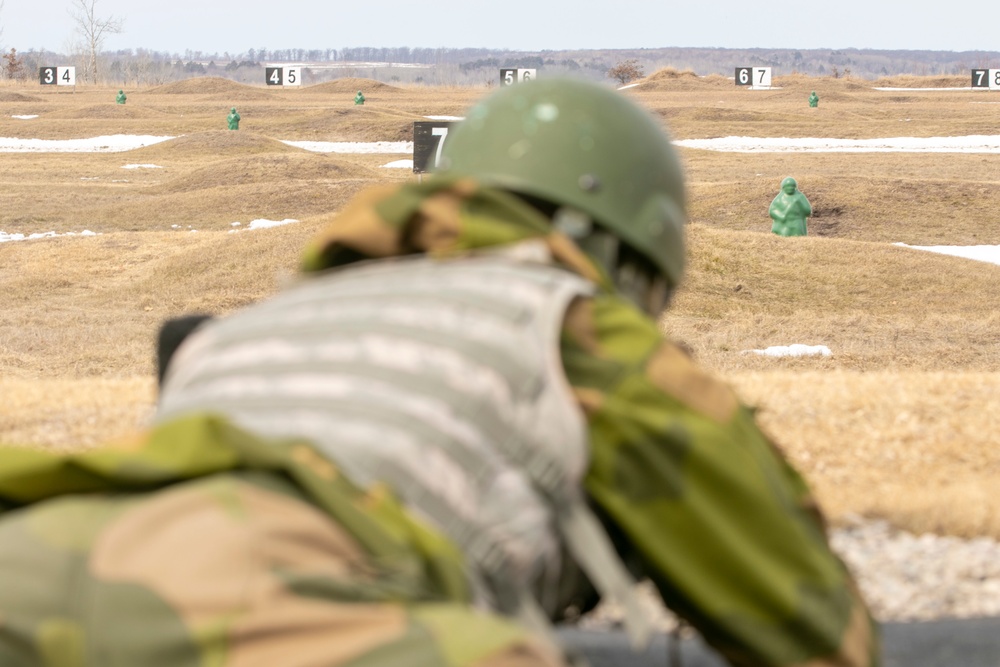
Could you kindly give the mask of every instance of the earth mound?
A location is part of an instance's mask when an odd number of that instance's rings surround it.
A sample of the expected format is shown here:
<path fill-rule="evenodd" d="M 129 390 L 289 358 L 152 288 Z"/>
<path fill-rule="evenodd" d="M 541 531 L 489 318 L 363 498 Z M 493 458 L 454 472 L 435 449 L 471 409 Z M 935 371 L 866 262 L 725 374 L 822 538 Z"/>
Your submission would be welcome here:
<path fill-rule="evenodd" d="M 0 102 L 35 102 L 40 101 L 38 97 L 27 95 L 13 91 L 0 91 Z"/>
<path fill-rule="evenodd" d="M 228 96 L 232 99 L 273 99 L 273 95 L 259 88 L 243 84 L 220 77 L 195 77 L 155 87 L 146 92 L 153 94 L 218 95 Z"/>
<path fill-rule="evenodd" d="M 872 87 L 913 88 L 966 88 L 970 86 L 971 80 L 969 76 L 963 75 L 931 76 L 897 75 L 898 76 L 882 77 L 871 83 Z"/>
<path fill-rule="evenodd" d="M 375 80 L 371 79 L 351 77 L 346 77 L 307 87 L 310 92 L 325 93 L 347 93 L 354 94 L 360 89 L 366 96 L 371 92 L 385 93 L 389 92 L 400 91 L 400 88 Z"/>
<path fill-rule="evenodd" d="M 112 102 L 106 104 L 92 105 L 59 110 L 47 114 L 46 118 L 63 119 L 86 120 L 92 119 L 109 120 L 132 119 L 146 119 L 156 117 L 163 117 L 162 113 L 145 107 L 121 105 Z"/>
<path fill-rule="evenodd" d="M 133 155 L 147 159 L 178 157 L 223 157 L 253 155 L 269 153 L 298 153 L 300 149 L 289 146 L 277 140 L 250 132 L 223 130 L 216 130 L 190 134 L 133 151 Z"/>
<path fill-rule="evenodd" d="M 674 68 L 663 68 L 644 78 L 634 82 L 633 88 L 643 92 L 660 91 L 671 91 L 702 90 L 708 88 L 716 88 L 733 85 L 731 80 L 719 75 L 700 76 L 691 70 L 685 70 L 681 71 Z"/>
<path fill-rule="evenodd" d="M 374 180 L 380 176 L 371 168 L 351 162 L 335 155 L 311 153 L 286 153 L 264 155 L 251 160 L 233 157 L 196 170 L 159 186 L 164 194 L 191 192 L 211 188 L 258 184 L 304 182 L 312 183 L 330 183 L 352 179 Z"/>

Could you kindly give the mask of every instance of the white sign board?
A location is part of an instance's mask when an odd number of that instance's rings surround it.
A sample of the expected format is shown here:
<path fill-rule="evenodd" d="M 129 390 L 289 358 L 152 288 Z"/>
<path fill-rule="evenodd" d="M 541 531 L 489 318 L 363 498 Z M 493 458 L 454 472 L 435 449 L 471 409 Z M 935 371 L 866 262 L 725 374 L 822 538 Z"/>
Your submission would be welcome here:
<path fill-rule="evenodd" d="M 511 85 L 517 82 L 529 81 L 536 78 L 537 69 L 502 68 L 500 71 L 500 85 L 503 86 Z"/>
<path fill-rule="evenodd" d="M 739 67 L 735 69 L 735 82 L 737 86 L 748 86 L 755 89 L 765 89 L 771 87 L 772 75 L 772 67 Z"/>
<path fill-rule="evenodd" d="M 39 71 L 39 80 L 41 85 L 58 85 L 75 86 L 75 67 L 41 67 Z"/>
<path fill-rule="evenodd" d="M 1000 90 L 1000 69 L 972 69 L 972 87 L 977 88 L 995 90 Z"/>

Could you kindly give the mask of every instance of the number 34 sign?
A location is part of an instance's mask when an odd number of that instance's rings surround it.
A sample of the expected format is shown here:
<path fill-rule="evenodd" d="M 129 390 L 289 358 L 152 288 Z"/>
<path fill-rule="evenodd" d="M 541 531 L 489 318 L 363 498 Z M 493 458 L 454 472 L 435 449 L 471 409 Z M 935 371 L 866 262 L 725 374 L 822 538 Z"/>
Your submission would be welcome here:
<path fill-rule="evenodd" d="M 993 90 L 1000 90 L 1000 69 L 972 69 L 972 88 L 987 88 Z"/>
<path fill-rule="evenodd" d="M 751 86 L 754 88 L 771 88 L 772 69 L 769 67 L 739 67 L 735 69 L 735 82 L 737 86 Z"/>
<path fill-rule="evenodd" d="M 75 67 L 41 67 L 39 71 L 39 80 L 41 85 L 64 85 L 75 86 Z"/>

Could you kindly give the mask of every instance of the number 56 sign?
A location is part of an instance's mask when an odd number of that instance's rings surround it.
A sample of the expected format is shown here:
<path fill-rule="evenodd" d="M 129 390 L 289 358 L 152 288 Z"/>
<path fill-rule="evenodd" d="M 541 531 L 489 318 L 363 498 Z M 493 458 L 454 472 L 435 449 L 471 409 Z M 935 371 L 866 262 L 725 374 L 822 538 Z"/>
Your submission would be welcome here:
<path fill-rule="evenodd" d="M 1000 69 L 972 69 L 972 88 L 987 88 L 993 90 L 1000 90 Z"/>
<path fill-rule="evenodd" d="M 39 80 L 41 85 L 66 85 L 75 86 L 75 67 L 41 67 L 39 70 Z"/>
<path fill-rule="evenodd" d="M 506 86 L 511 85 L 517 82 L 522 82 L 532 80 L 536 78 L 536 69 L 501 68 L 500 75 L 501 86 Z"/>
<path fill-rule="evenodd" d="M 769 67 L 739 67 L 735 69 L 735 82 L 737 86 L 751 86 L 755 88 L 771 88 L 771 83 L 772 69 Z"/>

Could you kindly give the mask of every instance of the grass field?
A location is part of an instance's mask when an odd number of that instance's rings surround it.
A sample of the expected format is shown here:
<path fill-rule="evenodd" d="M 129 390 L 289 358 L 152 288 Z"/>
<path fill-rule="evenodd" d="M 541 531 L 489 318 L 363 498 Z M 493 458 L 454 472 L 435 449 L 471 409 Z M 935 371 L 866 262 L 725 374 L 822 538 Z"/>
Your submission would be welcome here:
<path fill-rule="evenodd" d="M 849 514 L 884 517 L 902 529 L 1000 537 L 1000 349 L 1000 267 L 891 245 L 1000 244 L 1000 155 L 947 153 L 721 153 L 681 148 L 689 181 L 690 269 L 686 283 L 662 323 L 666 333 L 687 343 L 701 363 L 731 381 L 747 401 L 760 407 L 761 423 L 809 478 L 834 521 Z M 300 246 L 359 190 L 374 184 L 414 178 L 407 170 L 380 168 L 403 155 L 313 154 L 280 141 L 398 141 L 410 139 L 412 123 L 428 115 L 462 115 L 487 89 L 398 88 L 363 80 L 342 80 L 301 89 L 273 90 L 211 78 L 129 91 L 125 107 L 114 104 L 116 89 L 81 87 L 75 92 L 12 85 L 0 86 L 0 137 L 63 139 L 122 134 L 173 136 L 172 140 L 124 153 L 5 153 L 0 161 L 0 232 L 15 233 L 96 231 L 99 235 L 0 243 L 0 441 L 65 449 L 91 446 L 134 429 L 148 417 L 154 400 L 153 335 L 162 319 L 189 311 L 224 313 L 272 294 L 294 270 Z M 868 138 L 1000 134 L 1000 94 L 968 91 L 875 91 L 870 82 L 785 77 L 770 91 L 748 91 L 721 77 L 701 78 L 668 69 L 623 92 L 654 112 L 677 139 L 731 136 Z M 808 238 L 782 239 L 769 234 L 768 205 L 784 176 L 793 175 L 815 210 Z M 742 351 L 790 343 L 827 344 L 833 356 L 790 359 L 765 358 Z M 968 86 L 965 76 L 947 80 L 909 78 L 876 83 L 904 87 Z M 229 233 L 257 218 L 301 220 L 275 229 Z M 225 116 L 236 105 L 243 119 L 239 132 L 225 131 Z M 358 88 L 368 97 L 364 108 L 352 105 Z M 821 106 L 809 109 L 806 99 L 815 89 Z M 122 169 L 135 163 L 159 165 L 160 169 Z"/>

